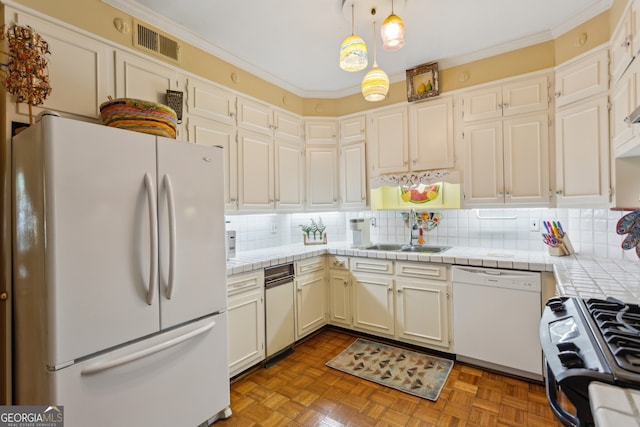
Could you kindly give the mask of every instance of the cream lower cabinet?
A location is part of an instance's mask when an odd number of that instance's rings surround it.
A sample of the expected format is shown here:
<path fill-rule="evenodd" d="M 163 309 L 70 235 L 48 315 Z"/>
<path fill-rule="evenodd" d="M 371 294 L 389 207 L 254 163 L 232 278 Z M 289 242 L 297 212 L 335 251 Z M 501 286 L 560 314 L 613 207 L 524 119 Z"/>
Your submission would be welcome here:
<path fill-rule="evenodd" d="M 329 293 L 329 323 L 334 325 L 348 328 L 351 327 L 351 276 L 349 270 L 349 258 L 335 255 L 330 255 L 328 259 L 329 275 L 328 279 Z"/>
<path fill-rule="evenodd" d="M 229 376 L 231 377 L 257 364 L 265 359 L 265 331 L 264 278 L 263 269 L 258 271 L 231 276 L 227 278 L 228 298 L 227 304 L 228 322 L 228 338 Z"/>
<path fill-rule="evenodd" d="M 350 261 L 352 294 L 352 328 L 380 336 L 394 337 L 395 333 L 394 306 L 394 296 L 393 261 L 364 258 L 352 258 Z"/>
<path fill-rule="evenodd" d="M 325 257 L 321 256 L 298 261 L 295 267 L 296 271 L 295 286 L 296 291 L 295 300 L 295 312 L 296 328 L 295 339 L 298 340 L 324 326 L 327 322 L 327 292 L 325 268 Z"/>
<path fill-rule="evenodd" d="M 424 345 L 443 347 L 443 349 L 449 349 L 450 343 L 450 286 L 446 266 L 419 262 L 396 262 L 395 268 L 396 272 L 395 290 L 396 310 L 396 336 L 398 340 Z"/>

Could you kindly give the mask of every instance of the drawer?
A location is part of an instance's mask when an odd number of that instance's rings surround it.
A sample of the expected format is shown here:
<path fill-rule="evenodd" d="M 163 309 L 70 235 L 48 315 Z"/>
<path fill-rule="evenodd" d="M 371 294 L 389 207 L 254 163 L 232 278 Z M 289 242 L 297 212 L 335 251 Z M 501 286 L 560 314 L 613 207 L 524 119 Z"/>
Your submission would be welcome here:
<path fill-rule="evenodd" d="M 228 296 L 236 295 L 236 294 L 251 290 L 263 288 L 264 286 L 264 270 L 257 270 L 252 272 L 235 275 L 227 277 L 227 290 Z"/>
<path fill-rule="evenodd" d="M 383 274 L 393 274 L 393 261 L 389 260 L 383 260 L 368 258 L 350 258 L 350 264 L 351 270 L 355 272 L 365 272 Z"/>
<path fill-rule="evenodd" d="M 396 275 L 408 277 L 427 278 L 435 280 L 440 280 L 447 281 L 447 266 L 445 265 L 429 263 L 409 262 L 396 262 Z"/>
<path fill-rule="evenodd" d="M 345 256 L 333 255 L 329 255 L 327 259 L 329 268 L 334 269 L 344 270 L 348 270 L 349 268 L 349 257 Z"/>
<path fill-rule="evenodd" d="M 319 271 L 324 271 L 325 267 L 325 260 L 324 256 L 320 256 L 306 259 L 295 262 L 295 273 L 297 277 L 301 275 Z"/>

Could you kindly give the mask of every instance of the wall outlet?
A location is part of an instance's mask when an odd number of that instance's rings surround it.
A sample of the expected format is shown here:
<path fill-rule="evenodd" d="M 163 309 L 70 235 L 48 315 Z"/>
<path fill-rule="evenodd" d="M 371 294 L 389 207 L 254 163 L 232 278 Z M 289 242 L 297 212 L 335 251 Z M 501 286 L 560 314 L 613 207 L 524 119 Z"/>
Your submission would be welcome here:
<path fill-rule="evenodd" d="M 271 226 L 271 232 L 272 234 L 276 234 L 278 231 L 278 224 L 276 223 L 272 223 Z"/>
<path fill-rule="evenodd" d="M 540 231 L 540 227 L 539 220 L 535 219 L 530 219 L 530 231 L 533 232 L 538 232 Z"/>

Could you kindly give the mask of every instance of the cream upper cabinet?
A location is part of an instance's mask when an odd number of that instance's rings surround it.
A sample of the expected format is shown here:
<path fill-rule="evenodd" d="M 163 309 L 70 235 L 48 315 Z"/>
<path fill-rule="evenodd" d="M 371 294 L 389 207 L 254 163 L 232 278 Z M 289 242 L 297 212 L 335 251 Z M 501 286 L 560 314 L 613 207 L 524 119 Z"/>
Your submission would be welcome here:
<path fill-rule="evenodd" d="M 191 77 L 187 78 L 186 105 L 186 109 L 189 116 L 196 116 L 235 126 L 236 122 L 236 96 L 232 93 L 219 87 L 205 81 Z"/>
<path fill-rule="evenodd" d="M 273 113 L 274 131 L 274 137 L 278 140 L 284 140 L 301 144 L 303 143 L 303 122 L 301 118 L 292 114 L 286 113 L 275 109 Z"/>
<path fill-rule="evenodd" d="M 556 116 L 556 192 L 558 207 L 585 206 L 585 207 L 608 206 L 610 189 L 609 178 L 609 148 L 608 101 L 605 94 L 558 109 Z"/>
<path fill-rule="evenodd" d="M 304 168 L 305 164 L 304 157 L 304 148 L 301 144 L 278 139 L 275 140 L 275 208 L 278 210 L 302 210 L 304 206 Z"/>
<path fill-rule="evenodd" d="M 270 136 L 273 135 L 273 110 L 269 105 L 238 96 L 237 101 L 237 125 L 239 129 L 244 129 Z"/>
<path fill-rule="evenodd" d="M 617 82 L 633 59 L 635 55 L 633 43 L 633 15 L 630 7 L 622 18 L 611 39 L 610 55 L 611 63 L 610 69 L 611 75 L 611 80 L 613 83 Z M 636 49 L 640 46 L 635 46 Z"/>
<path fill-rule="evenodd" d="M 305 143 L 308 145 L 322 145 L 326 144 L 333 145 L 337 143 L 338 133 L 338 121 L 333 119 L 307 119 L 305 122 Z"/>
<path fill-rule="evenodd" d="M 313 210 L 334 210 L 338 208 L 338 148 L 335 146 L 307 146 L 305 159 L 306 179 L 306 208 Z"/>
<path fill-rule="evenodd" d="M 274 179 L 275 175 L 274 154 L 274 143 L 273 138 L 262 134 L 239 129 L 238 134 L 238 194 L 239 202 L 238 206 L 240 210 L 273 210 L 275 206 L 275 194 Z"/>
<path fill-rule="evenodd" d="M 359 142 L 366 140 L 366 115 L 358 115 L 355 116 L 344 118 L 340 120 L 340 144 L 347 144 Z"/>
<path fill-rule="evenodd" d="M 369 141 L 371 142 L 370 159 L 370 170 L 373 176 L 388 173 L 401 173 L 409 170 L 409 150 L 407 106 L 400 106 L 377 111 L 371 114 L 371 128 Z"/>
<path fill-rule="evenodd" d="M 365 146 L 365 142 L 361 142 L 340 147 L 339 158 L 340 166 L 339 170 L 340 196 L 340 207 L 343 209 L 365 209 L 367 204 L 366 189 L 366 169 Z"/>
<path fill-rule="evenodd" d="M 555 86 L 556 108 L 560 107 L 596 94 L 604 92 L 608 89 L 609 79 L 608 67 L 609 63 L 608 51 L 605 49 L 600 49 L 587 54 L 558 67 L 555 73 Z"/>
<path fill-rule="evenodd" d="M 637 107 L 636 94 L 637 72 L 633 70 L 628 70 L 614 85 L 611 91 L 610 100 L 610 123 L 611 145 L 614 153 L 618 154 L 621 148 L 627 146 L 627 142 L 634 137 L 634 132 L 636 125 L 631 124 L 626 118 Z"/>
<path fill-rule="evenodd" d="M 497 118 L 538 111 L 548 110 L 549 99 L 548 92 L 548 80 L 546 76 L 538 76 L 518 80 L 500 85 L 477 89 L 466 92 L 462 95 L 463 120 L 467 122 Z"/>
<path fill-rule="evenodd" d="M 514 205 L 550 205 L 549 168 L 549 122 L 547 113 L 535 113 L 502 120 L 489 121 L 463 127 L 463 136 L 465 157 L 464 206 L 509 204 Z"/>
<path fill-rule="evenodd" d="M 454 167 L 453 106 L 452 97 L 442 97 L 436 99 L 415 104 L 409 106 L 410 169 L 415 171 Z"/>
<path fill-rule="evenodd" d="M 96 119 L 100 117 L 99 106 L 115 94 L 113 83 L 114 79 L 113 49 L 107 45 L 76 32 L 21 12 L 12 10 L 5 4 L 5 17 L 11 17 L 21 25 L 28 25 L 35 29 L 49 45 L 49 49 L 52 53 L 47 64 L 52 90 L 42 105 L 33 108 L 33 116 L 45 109 Z M 25 122 L 28 122 L 29 109 L 26 103 L 15 103 L 13 96 L 7 93 L 8 109 L 17 108 L 17 113 L 26 116 Z"/>
<path fill-rule="evenodd" d="M 209 120 L 196 116 L 189 116 L 186 121 L 187 127 L 187 141 L 210 146 L 219 146 L 223 147 L 224 159 L 225 176 L 224 190 L 225 210 L 234 210 L 238 208 L 237 203 L 238 194 L 237 177 L 237 153 L 236 130 L 234 126 L 213 120 Z"/>

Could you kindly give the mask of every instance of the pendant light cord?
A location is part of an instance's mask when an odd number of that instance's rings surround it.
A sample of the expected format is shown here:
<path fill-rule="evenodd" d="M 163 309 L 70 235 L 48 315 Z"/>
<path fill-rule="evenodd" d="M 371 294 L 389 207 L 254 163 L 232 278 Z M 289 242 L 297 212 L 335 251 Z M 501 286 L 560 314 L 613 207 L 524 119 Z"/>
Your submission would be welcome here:
<path fill-rule="evenodd" d="M 351 6 L 352 10 L 352 36 L 356 35 L 355 34 L 354 29 L 354 5 L 353 1 Z"/>
<path fill-rule="evenodd" d="M 373 42 L 374 56 L 374 60 L 373 67 L 376 68 L 378 67 L 377 62 L 377 51 L 376 44 L 377 46 L 376 39 L 376 21 L 374 21 L 373 26 Z"/>

